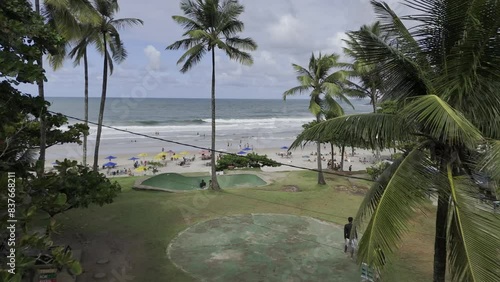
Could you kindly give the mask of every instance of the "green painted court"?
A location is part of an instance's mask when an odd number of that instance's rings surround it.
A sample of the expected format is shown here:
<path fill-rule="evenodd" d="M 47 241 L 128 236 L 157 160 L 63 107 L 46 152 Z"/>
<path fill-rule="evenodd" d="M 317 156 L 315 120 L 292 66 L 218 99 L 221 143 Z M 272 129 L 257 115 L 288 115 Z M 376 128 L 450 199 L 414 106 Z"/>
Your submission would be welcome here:
<path fill-rule="evenodd" d="M 159 190 L 172 191 L 170 192 L 196 190 L 200 189 L 200 183 L 202 179 L 208 184 L 211 176 L 185 176 L 181 174 L 173 173 L 164 173 L 144 180 L 140 185 L 144 187 Z M 221 188 L 242 188 L 262 186 L 267 184 L 266 182 L 256 175 L 252 174 L 234 174 L 232 175 L 221 175 L 217 176 L 217 179 Z"/>
<path fill-rule="evenodd" d="M 278 214 L 248 214 L 217 218 L 196 224 L 183 231 L 172 241 L 167 250 L 168 256 L 175 265 L 190 275 L 202 281 L 346 281 L 360 281 L 360 272 L 358 266 L 343 251 L 343 227 L 308 217 Z"/>

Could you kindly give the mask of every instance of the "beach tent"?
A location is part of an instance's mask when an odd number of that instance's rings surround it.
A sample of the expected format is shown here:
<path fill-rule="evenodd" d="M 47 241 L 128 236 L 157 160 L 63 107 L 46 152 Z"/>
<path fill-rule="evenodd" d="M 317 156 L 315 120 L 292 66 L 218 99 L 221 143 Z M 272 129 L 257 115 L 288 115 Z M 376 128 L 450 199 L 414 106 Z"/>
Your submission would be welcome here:
<path fill-rule="evenodd" d="M 245 151 L 241 151 L 236 154 L 240 155 L 244 155 L 248 152 Z"/>
<path fill-rule="evenodd" d="M 110 162 L 112 159 L 116 159 L 117 157 L 111 155 L 109 156 L 108 156 L 104 159 L 108 159 Z"/>
<path fill-rule="evenodd" d="M 118 164 L 113 162 L 109 162 L 107 163 L 106 163 L 102 166 L 106 167 L 110 167 L 113 168 Z"/>

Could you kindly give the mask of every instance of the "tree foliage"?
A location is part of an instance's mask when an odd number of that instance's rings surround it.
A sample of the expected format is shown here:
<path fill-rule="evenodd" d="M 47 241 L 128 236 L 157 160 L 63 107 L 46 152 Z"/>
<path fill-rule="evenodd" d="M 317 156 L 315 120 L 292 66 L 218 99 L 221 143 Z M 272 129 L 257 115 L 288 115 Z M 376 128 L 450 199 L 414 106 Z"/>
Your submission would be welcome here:
<path fill-rule="evenodd" d="M 258 168 L 266 166 L 276 167 L 282 165 L 277 162 L 267 157 L 267 155 L 259 155 L 255 153 L 250 153 L 244 156 L 241 156 L 229 154 L 223 155 L 217 162 L 217 170 L 221 170 L 228 169 L 229 166 L 232 166 L 236 168 Z"/>

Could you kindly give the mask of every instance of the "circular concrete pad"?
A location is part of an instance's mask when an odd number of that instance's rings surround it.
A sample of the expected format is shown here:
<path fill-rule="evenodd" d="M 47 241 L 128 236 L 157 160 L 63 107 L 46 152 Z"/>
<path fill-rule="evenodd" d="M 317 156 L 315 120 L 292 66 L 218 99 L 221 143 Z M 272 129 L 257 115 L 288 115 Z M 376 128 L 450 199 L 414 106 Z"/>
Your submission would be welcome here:
<path fill-rule="evenodd" d="M 251 214 L 224 217 L 202 222 L 192 226 L 182 232 L 172 241 L 167 250 L 169 258 L 175 265 L 196 278 L 206 281 L 360 281 L 360 274 L 357 266 L 343 251 L 343 228 L 339 226 L 314 219 L 309 217 L 275 214 Z"/>

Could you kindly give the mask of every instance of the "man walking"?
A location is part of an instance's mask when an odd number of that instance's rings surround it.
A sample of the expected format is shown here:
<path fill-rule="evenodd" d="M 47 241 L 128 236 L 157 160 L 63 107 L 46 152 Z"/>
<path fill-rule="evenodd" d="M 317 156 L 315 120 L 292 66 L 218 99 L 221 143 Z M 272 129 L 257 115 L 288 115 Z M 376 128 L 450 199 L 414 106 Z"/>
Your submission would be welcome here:
<path fill-rule="evenodd" d="M 355 229 L 352 233 L 353 224 L 352 226 L 353 217 L 349 217 L 348 220 L 348 224 L 345 224 L 344 228 L 344 232 L 345 246 L 344 252 L 347 253 L 348 249 L 348 247 L 350 248 L 351 258 L 353 257 L 354 251 L 357 246 L 357 233 Z"/>

